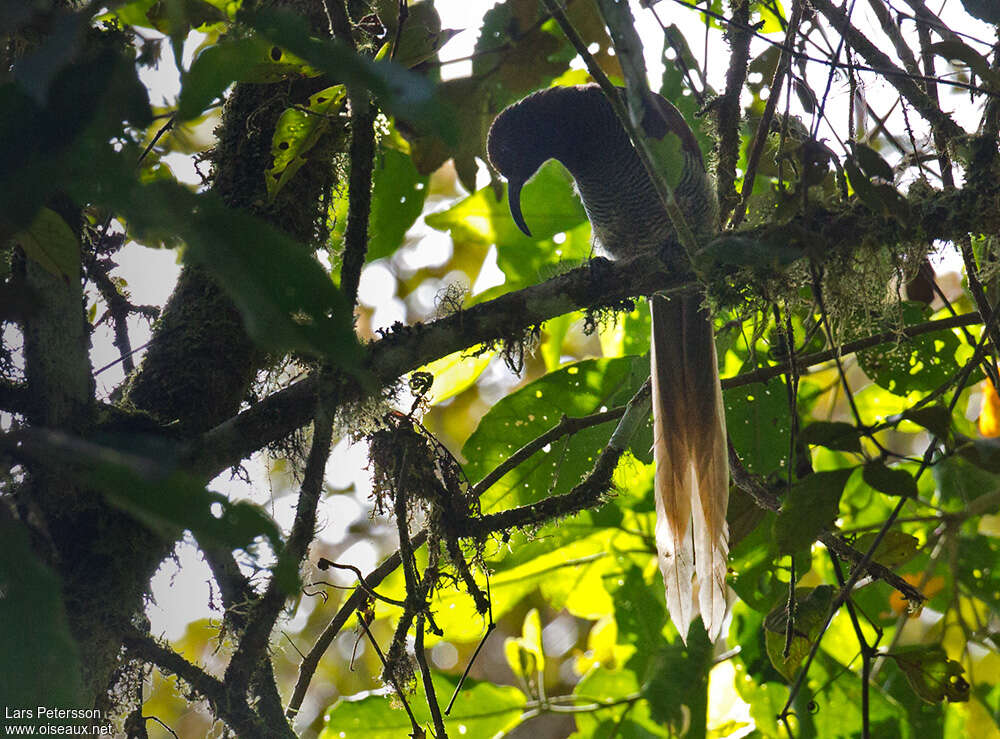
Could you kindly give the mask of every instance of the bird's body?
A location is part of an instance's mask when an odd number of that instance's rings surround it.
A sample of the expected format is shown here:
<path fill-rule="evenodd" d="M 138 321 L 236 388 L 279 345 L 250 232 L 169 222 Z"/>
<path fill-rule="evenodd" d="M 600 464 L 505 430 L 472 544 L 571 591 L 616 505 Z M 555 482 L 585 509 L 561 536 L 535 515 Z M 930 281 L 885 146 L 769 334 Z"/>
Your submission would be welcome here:
<path fill-rule="evenodd" d="M 654 453 L 656 464 L 657 547 L 671 616 L 683 637 L 691 620 L 699 611 L 711 637 L 718 636 L 725 613 L 725 581 L 728 535 L 725 518 L 728 499 L 728 469 L 725 425 L 711 322 L 699 294 L 670 299 L 655 295 L 651 300 L 652 323 L 651 360 L 654 418 Z M 491 128 L 487 149 L 492 163 L 508 180 L 508 197 L 512 215 L 521 229 L 529 233 L 520 211 L 520 188 L 547 159 L 557 159 L 572 173 L 592 227 L 595 242 L 616 258 L 653 250 L 668 266 L 684 268 L 687 262 L 669 215 L 612 106 L 597 85 L 551 88 L 532 94 L 500 113 Z M 683 165 L 673 190 L 690 227 L 699 238 L 714 232 L 717 213 L 716 197 L 695 138 L 679 113 L 667 100 L 655 95 L 642 125 L 659 139 L 672 134 L 679 142 Z"/>

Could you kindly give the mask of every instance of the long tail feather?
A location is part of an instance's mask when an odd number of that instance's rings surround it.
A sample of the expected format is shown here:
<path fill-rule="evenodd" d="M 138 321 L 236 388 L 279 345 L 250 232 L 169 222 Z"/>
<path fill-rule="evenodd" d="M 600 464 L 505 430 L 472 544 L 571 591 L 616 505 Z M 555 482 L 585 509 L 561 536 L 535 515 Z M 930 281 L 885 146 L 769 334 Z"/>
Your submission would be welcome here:
<path fill-rule="evenodd" d="M 667 606 L 675 625 L 684 637 L 694 616 L 699 613 L 712 640 L 718 637 L 726 611 L 725 582 L 728 539 L 726 512 L 728 501 L 728 464 L 724 413 L 710 318 L 696 295 L 671 300 L 655 295 L 651 301 L 653 329 L 651 359 L 654 422 L 655 492 L 657 511 L 656 537 L 660 568 L 665 581 Z"/>

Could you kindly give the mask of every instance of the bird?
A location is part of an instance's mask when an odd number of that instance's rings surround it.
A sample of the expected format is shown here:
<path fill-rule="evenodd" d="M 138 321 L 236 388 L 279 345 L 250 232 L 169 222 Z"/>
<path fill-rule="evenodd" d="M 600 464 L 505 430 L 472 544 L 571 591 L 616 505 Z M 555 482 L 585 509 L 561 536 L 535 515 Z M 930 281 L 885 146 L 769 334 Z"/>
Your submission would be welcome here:
<path fill-rule="evenodd" d="M 655 463 L 654 490 L 657 518 L 655 534 L 659 567 L 664 580 L 667 610 L 683 640 L 698 614 L 712 642 L 720 635 L 727 609 L 726 581 L 729 534 L 726 519 L 729 491 L 728 449 L 724 411 L 711 318 L 700 292 L 673 297 L 651 295 L 651 374 Z M 592 228 L 594 243 L 616 259 L 654 251 L 670 269 L 691 270 L 666 209 L 627 132 L 602 87 L 592 84 L 552 87 L 537 91 L 506 107 L 493 121 L 487 137 L 487 154 L 492 167 L 508 181 L 508 203 L 513 220 L 526 235 L 532 235 L 521 211 L 521 188 L 550 158 L 558 161 L 570 172 Z M 719 205 L 695 136 L 676 107 L 663 97 L 651 92 L 641 125 L 649 135 L 661 140 L 672 135 L 680 150 L 680 172 L 667 173 L 686 221 L 700 243 L 715 233 Z M 615 89 L 624 102 L 624 89 Z"/>

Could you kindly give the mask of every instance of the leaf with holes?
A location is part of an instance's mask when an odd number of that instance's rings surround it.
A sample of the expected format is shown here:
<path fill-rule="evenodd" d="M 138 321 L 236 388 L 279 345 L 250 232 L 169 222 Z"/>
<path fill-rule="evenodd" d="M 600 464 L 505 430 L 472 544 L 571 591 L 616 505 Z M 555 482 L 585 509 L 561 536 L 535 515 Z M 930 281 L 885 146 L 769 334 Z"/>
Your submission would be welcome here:
<path fill-rule="evenodd" d="M 788 436 L 789 432 L 788 403 L 785 391 L 778 380 L 766 383 L 758 383 L 726 390 L 723 395 L 726 414 L 727 428 L 733 445 L 751 472 L 765 475 L 780 470 L 789 452 Z"/>
<path fill-rule="evenodd" d="M 961 664 L 948 658 L 944 648 L 938 645 L 929 646 L 917 645 L 915 646 L 898 648 L 884 655 L 896 662 L 905 675 L 910 685 L 920 698 L 929 703 L 937 703 L 947 700 L 951 702 L 964 702 L 969 700 L 970 685 L 963 675 L 964 669 Z"/>
<path fill-rule="evenodd" d="M 463 447 L 462 454 L 468 461 L 465 468 L 470 480 L 478 481 L 517 450 L 557 424 L 564 415 L 573 417 L 586 416 L 611 406 L 613 398 L 639 374 L 632 371 L 637 362 L 645 366 L 647 360 L 639 356 L 612 359 L 586 360 L 564 367 L 518 389 L 498 402 L 488 411 Z M 486 491 L 481 498 L 482 512 L 491 512 L 537 501 L 549 495 L 568 492 L 591 470 L 598 455 L 610 437 L 615 425 L 613 421 L 582 430 L 571 436 L 563 437 L 532 456 Z"/>
<path fill-rule="evenodd" d="M 177 118 L 183 122 L 197 117 L 234 82 L 273 82 L 293 76 L 315 76 L 319 72 L 301 59 L 269 41 L 259 38 L 244 38 L 233 41 L 225 41 L 205 48 L 196 58 L 182 80 L 182 87 L 178 101 Z"/>
<path fill-rule="evenodd" d="M 268 197 L 272 201 L 277 194 L 308 160 L 307 154 L 329 128 L 329 119 L 342 108 L 346 93 L 344 85 L 334 85 L 311 95 L 306 105 L 289 108 L 282 113 L 276 124 L 271 146 L 272 166 L 264 173 Z"/>
<path fill-rule="evenodd" d="M 902 340 L 894 344 L 887 344 L 858 352 L 857 356 L 862 369 L 881 387 L 896 395 L 903 396 L 915 391 L 933 391 L 952 377 L 956 364 L 956 356 L 963 344 L 952 331 L 939 331 Z M 931 310 L 921 303 L 907 302 L 902 304 L 901 315 L 884 321 L 884 328 L 889 329 L 915 325 L 926 322 L 931 317 Z M 869 324 L 866 330 L 870 333 L 878 327 Z"/>

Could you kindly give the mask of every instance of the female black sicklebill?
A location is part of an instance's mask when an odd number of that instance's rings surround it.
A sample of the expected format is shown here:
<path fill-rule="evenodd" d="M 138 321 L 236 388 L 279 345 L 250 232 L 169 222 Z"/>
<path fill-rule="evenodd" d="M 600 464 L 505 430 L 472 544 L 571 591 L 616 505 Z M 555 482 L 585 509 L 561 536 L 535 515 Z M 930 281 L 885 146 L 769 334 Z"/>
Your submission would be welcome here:
<path fill-rule="evenodd" d="M 654 425 L 655 491 L 657 514 L 656 540 L 669 614 L 683 637 L 698 612 L 712 640 L 718 637 L 726 611 L 725 584 L 728 537 L 726 518 L 729 479 L 725 421 L 711 321 L 699 294 L 670 299 L 655 294 L 650 300 L 652 317 L 651 362 Z M 554 87 L 534 93 L 503 110 L 490 129 L 487 148 L 491 163 L 508 181 L 508 199 L 512 216 L 521 230 L 530 235 L 520 208 L 520 190 L 546 160 L 557 159 L 572 173 L 592 227 L 595 242 L 616 258 L 655 250 L 668 265 L 683 265 L 686 259 L 670 219 L 621 122 L 599 86 L 592 84 L 570 87 Z M 647 133 L 659 139 L 676 136 L 681 151 L 682 171 L 669 177 L 688 224 L 700 240 L 715 232 L 718 208 L 714 189 L 694 136 L 676 107 L 655 93 L 642 125 Z"/>

